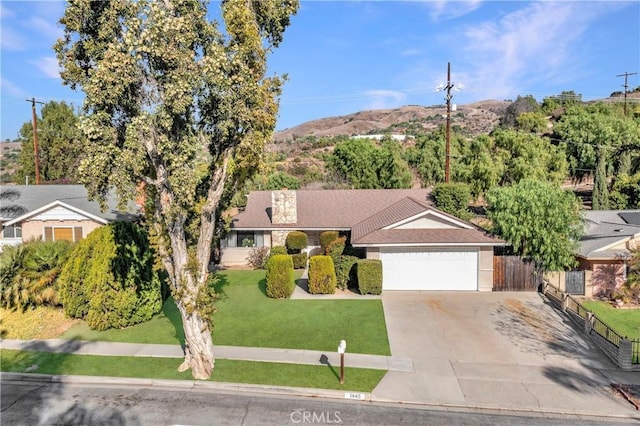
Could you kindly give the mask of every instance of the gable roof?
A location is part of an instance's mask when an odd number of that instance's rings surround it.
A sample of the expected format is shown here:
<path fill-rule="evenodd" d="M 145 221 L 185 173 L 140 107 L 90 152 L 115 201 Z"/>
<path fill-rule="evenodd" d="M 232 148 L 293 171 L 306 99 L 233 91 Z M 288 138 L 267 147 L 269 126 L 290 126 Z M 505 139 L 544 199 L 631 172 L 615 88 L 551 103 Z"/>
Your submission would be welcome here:
<path fill-rule="evenodd" d="M 15 196 L 2 203 L 14 205 L 23 213 L 16 217 L 4 217 L 5 225 L 9 225 L 21 222 L 57 206 L 65 208 L 88 217 L 101 223 L 123 220 L 132 220 L 137 217 L 138 209 L 134 203 L 129 203 L 125 211 L 117 210 L 117 197 L 113 194 L 109 194 L 106 201 L 107 209 L 102 211 L 97 201 L 90 201 L 85 187 L 81 185 L 10 185 L 2 186 L 2 190 L 14 192 Z"/>
<path fill-rule="evenodd" d="M 585 231 L 579 242 L 578 256 L 586 258 L 613 259 L 628 255 L 628 250 L 624 249 L 612 249 L 613 246 L 619 245 L 634 238 L 640 238 L 640 210 L 592 210 L 583 212 Z"/>
<path fill-rule="evenodd" d="M 423 246 L 430 245 L 505 245 L 504 241 L 490 236 L 472 224 L 434 208 L 427 199 L 429 192 L 423 188 L 419 190 L 328 190 L 296 191 L 297 224 L 271 224 L 271 191 L 256 191 L 249 194 L 246 209 L 233 218 L 232 228 L 236 230 L 298 229 L 303 230 L 351 230 L 351 242 L 354 246 L 403 245 Z M 407 227 L 402 229 L 396 228 L 422 218 L 430 218 L 449 225 L 448 229 L 435 228 L 424 229 Z"/>
<path fill-rule="evenodd" d="M 281 229 L 320 230 L 332 229 L 337 230 L 349 230 L 353 225 L 382 210 L 400 200 L 407 197 L 411 197 L 426 203 L 429 191 L 425 189 L 415 189 L 379 190 L 296 190 L 297 208 L 297 224 L 279 224 L 275 225 L 271 223 L 271 191 L 250 191 L 245 209 L 233 218 L 231 227 L 238 230 Z"/>

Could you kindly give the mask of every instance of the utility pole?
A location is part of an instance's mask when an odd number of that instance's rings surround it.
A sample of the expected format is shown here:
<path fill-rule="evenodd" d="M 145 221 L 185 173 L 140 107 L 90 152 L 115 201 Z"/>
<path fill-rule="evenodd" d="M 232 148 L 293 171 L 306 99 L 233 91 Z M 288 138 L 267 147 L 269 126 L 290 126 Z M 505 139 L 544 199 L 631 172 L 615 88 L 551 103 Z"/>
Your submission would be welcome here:
<path fill-rule="evenodd" d="M 624 85 L 623 83 L 624 91 L 624 114 L 626 117 L 627 109 L 627 92 L 628 86 L 627 82 L 628 76 L 635 75 L 637 74 L 637 72 L 629 73 L 630 72 L 625 72 L 625 73 L 615 76 L 618 77 L 624 77 Z"/>
<path fill-rule="evenodd" d="M 32 106 L 32 121 L 33 133 L 34 153 L 35 171 L 35 175 L 36 185 L 41 183 L 40 182 L 39 162 L 38 141 L 37 128 L 37 124 L 36 103 L 44 105 L 44 102 L 40 102 L 35 100 L 35 98 L 30 99 L 32 100 L 27 99 L 26 102 L 31 102 Z"/>
<path fill-rule="evenodd" d="M 447 84 L 445 88 L 447 92 L 446 95 L 446 105 L 447 109 L 446 126 L 446 138 L 445 161 L 445 183 L 450 183 L 450 129 L 451 107 L 451 98 L 452 100 L 451 90 L 453 87 L 450 76 L 450 62 L 448 62 L 447 77 Z"/>

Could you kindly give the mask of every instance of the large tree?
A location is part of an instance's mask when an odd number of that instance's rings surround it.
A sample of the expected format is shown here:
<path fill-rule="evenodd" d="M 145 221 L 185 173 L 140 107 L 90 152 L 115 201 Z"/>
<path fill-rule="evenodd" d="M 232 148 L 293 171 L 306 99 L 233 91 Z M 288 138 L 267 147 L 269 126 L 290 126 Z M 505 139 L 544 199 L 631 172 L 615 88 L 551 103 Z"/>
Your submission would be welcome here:
<path fill-rule="evenodd" d="M 41 108 L 41 117 L 37 118 L 38 146 L 38 156 L 39 170 L 41 181 L 73 182 L 77 181 L 77 170 L 84 152 L 84 139 L 78 125 L 79 121 L 72 107 L 64 102 L 50 101 Z M 19 132 L 19 139 L 21 143 L 21 152 L 19 162 L 19 167 L 16 178 L 18 182 L 25 182 L 28 178 L 31 182 L 35 182 L 35 171 L 33 129 L 32 121 L 24 123 Z"/>
<path fill-rule="evenodd" d="M 158 252 L 168 275 L 172 292 L 182 319 L 185 336 L 185 358 L 179 370 L 191 369 L 195 379 L 210 378 L 214 365 L 211 318 L 213 293 L 208 277 L 213 235 L 216 225 L 215 215 L 225 188 L 242 181 L 254 171 L 275 126 L 282 80 L 279 76 L 267 77 L 266 56 L 283 40 L 283 34 L 298 6 L 297 0 L 227 0 L 220 3 L 223 27 L 207 16 L 207 1 L 173 0 L 106 1 L 70 0 L 61 21 L 65 35 L 55 46 L 64 83 L 85 93 L 81 126 L 88 140 L 87 157 L 79 170 L 91 196 L 102 199 L 114 186 L 123 201 L 134 198 L 137 188 L 145 187 L 150 230 L 155 233 Z"/>
<path fill-rule="evenodd" d="M 508 242 L 518 254 L 533 259 L 542 270 L 561 270 L 574 266 L 577 242 L 583 230 L 580 204 L 573 193 L 562 189 L 557 185 L 531 179 L 524 179 L 515 185 L 507 187 L 495 187 L 487 193 L 488 217 L 493 221 L 493 230 Z"/>

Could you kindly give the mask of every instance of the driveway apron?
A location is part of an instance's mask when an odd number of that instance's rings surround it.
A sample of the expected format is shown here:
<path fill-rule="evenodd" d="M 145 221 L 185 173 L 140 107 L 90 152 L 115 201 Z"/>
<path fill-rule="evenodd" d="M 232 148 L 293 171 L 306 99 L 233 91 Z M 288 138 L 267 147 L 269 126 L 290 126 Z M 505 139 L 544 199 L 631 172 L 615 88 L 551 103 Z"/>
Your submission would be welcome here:
<path fill-rule="evenodd" d="M 608 390 L 611 381 L 640 383 L 640 373 L 621 372 L 580 332 L 562 315 L 549 305 L 536 293 L 420 292 L 385 292 L 382 297 L 392 355 L 413 359 L 414 372 L 388 372 L 373 392 L 373 397 L 383 400 L 401 400 L 406 402 L 561 413 L 607 415 L 636 413 L 631 406 Z"/>

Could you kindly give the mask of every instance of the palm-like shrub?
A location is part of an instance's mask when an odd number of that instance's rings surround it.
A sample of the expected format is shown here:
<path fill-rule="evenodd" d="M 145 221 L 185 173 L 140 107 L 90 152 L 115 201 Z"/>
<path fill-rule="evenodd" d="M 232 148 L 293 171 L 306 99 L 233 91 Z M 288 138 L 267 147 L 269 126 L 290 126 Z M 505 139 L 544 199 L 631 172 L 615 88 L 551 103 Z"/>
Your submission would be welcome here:
<path fill-rule="evenodd" d="M 58 276 L 67 258 L 71 245 L 65 241 L 33 241 L 14 247 L 6 247 L 0 256 L 0 306 L 13 309 L 25 309 L 30 306 L 49 305 L 59 305 L 58 293 L 55 284 Z"/>

